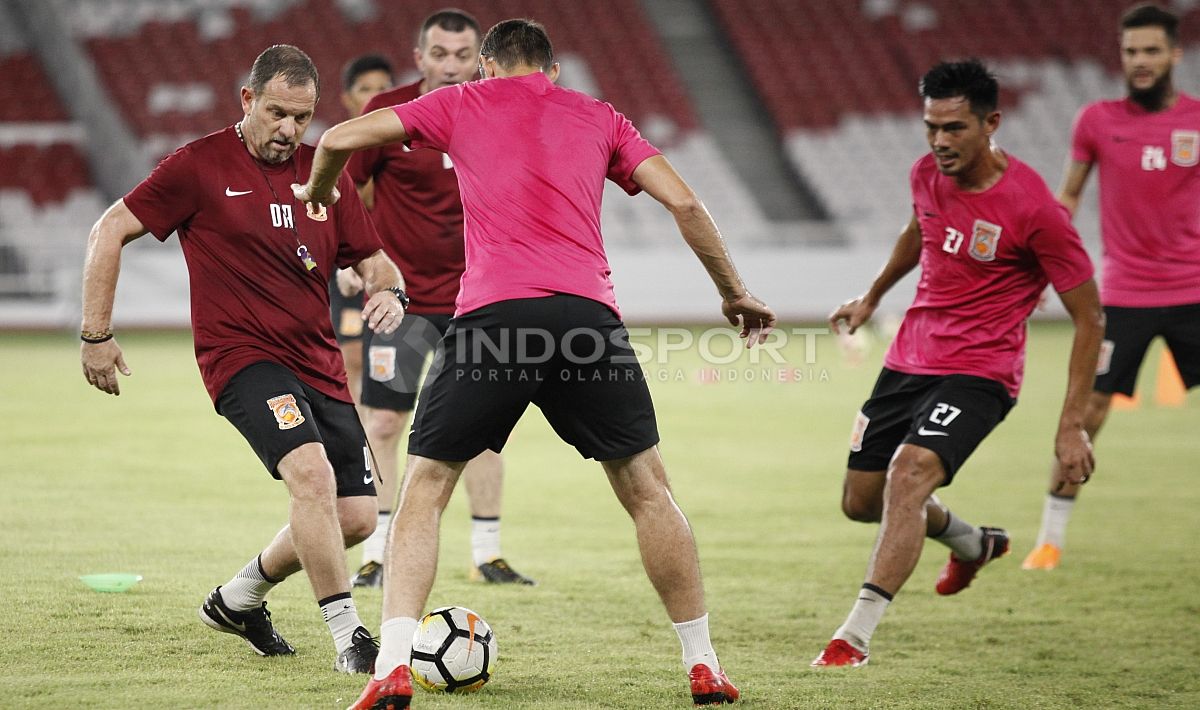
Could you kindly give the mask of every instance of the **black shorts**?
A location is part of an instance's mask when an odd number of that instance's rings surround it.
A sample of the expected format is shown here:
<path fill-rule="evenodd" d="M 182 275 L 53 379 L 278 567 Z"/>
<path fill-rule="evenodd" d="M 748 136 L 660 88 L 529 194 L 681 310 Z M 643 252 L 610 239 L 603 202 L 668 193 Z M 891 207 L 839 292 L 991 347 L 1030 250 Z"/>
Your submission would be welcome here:
<path fill-rule="evenodd" d="M 353 405 L 329 397 L 303 383 L 292 371 L 277 363 L 264 361 L 252 364 L 236 373 L 225 386 L 217 402 L 217 411 L 234 425 L 247 441 L 274 478 L 280 479 L 277 467 L 281 459 L 293 450 L 307 443 L 322 443 L 335 472 L 338 497 L 376 495 L 365 434 Z"/>
<path fill-rule="evenodd" d="M 1139 370 L 1150 343 L 1157 336 L 1162 336 L 1171 352 L 1184 382 L 1189 389 L 1200 383 L 1200 303 L 1168 307 L 1147 308 L 1105 307 L 1106 320 L 1105 339 L 1102 345 L 1094 390 L 1104 393 L 1119 393 L 1129 396 L 1133 395 Z"/>
<path fill-rule="evenodd" d="M 369 407 L 402 412 L 412 412 L 419 389 L 420 376 L 427 359 L 449 328 L 451 316 L 442 314 L 409 314 L 404 316 L 397 331 L 389 335 L 372 334 L 368 346 L 363 348 L 362 404 Z"/>
<path fill-rule="evenodd" d="M 329 287 L 332 324 L 336 339 L 339 344 L 363 340 L 364 324 L 361 316 L 364 303 L 363 294 L 360 293 L 349 297 L 343 296 L 338 288 L 335 277 L 330 280 Z"/>
<path fill-rule="evenodd" d="M 885 471 L 900 444 L 911 444 L 933 450 L 940 458 L 945 470 L 944 486 L 950 484 L 957 471 L 988 434 L 1002 421 L 1015 403 L 1003 385 L 995 380 L 969 375 L 911 375 L 883 368 L 871 395 L 858 414 L 852 435 L 848 469 L 862 471 Z"/>
<path fill-rule="evenodd" d="M 517 421 L 531 402 L 539 407 L 557 434 L 585 457 L 603 461 L 627 457 L 657 445 L 659 438 L 654 410 L 644 373 L 630 345 L 624 325 L 607 306 L 587 298 L 562 294 L 547 297 L 509 300 L 492 304 L 453 319 L 438 348 L 420 395 L 409 438 L 409 453 L 443 461 L 471 460 L 487 448 L 500 453 Z"/>

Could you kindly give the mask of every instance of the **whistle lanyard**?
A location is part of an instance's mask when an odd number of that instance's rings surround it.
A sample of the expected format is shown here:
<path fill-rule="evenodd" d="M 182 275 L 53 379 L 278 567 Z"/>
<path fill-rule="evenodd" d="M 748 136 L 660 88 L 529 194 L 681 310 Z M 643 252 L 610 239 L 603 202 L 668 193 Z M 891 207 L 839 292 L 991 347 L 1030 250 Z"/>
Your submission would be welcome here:
<path fill-rule="evenodd" d="M 306 245 L 302 243 L 297 225 L 297 217 L 293 216 L 287 223 L 293 235 L 296 246 L 296 254 L 304 265 L 306 271 L 313 271 L 318 265 L 309 252 Z M 269 177 L 258 160 L 252 156 L 252 161 L 264 179 L 276 204 L 283 205 Z M 244 146 L 248 147 L 243 135 L 240 121 L 234 126 L 237 136 Z M 293 160 L 292 164 L 295 181 L 298 185 L 300 182 L 295 161 Z M 324 217 L 324 206 L 318 214 Z M 306 204 L 306 209 L 310 206 Z"/>

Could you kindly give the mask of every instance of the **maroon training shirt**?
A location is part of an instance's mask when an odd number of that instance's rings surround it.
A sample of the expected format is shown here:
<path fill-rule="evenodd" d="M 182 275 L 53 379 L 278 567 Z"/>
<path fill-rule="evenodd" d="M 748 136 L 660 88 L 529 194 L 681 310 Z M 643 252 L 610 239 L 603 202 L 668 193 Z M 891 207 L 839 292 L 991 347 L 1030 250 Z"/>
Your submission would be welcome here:
<path fill-rule="evenodd" d="M 403 273 L 411 303 L 408 311 L 417 314 L 452 314 L 465 264 L 463 233 L 463 211 L 456 172 L 447 153 L 427 148 L 409 148 L 399 142 L 359 152 L 352 157 L 346 170 L 356 183 L 363 184 L 374 177 L 375 204 L 371 214 L 386 251 Z M 377 94 L 364 108 L 364 113 L 409 101 L 419 96 L 419 82 Z"/>
<path fill-rule="evenodd" d="M 343 197 L 327 211 L 325 222 L 308 217 L 304 204 L 294 200 L 290 185 L 308 180 L 314 150 L 303 144 L 287 162 L 273 166 L 253 159 L 231 126 L 187 144 L 161 162 L 148 177 L 123 198 L 127 207 L 160 242 L 177 230 L 189 270 L 192 324 L 197 361 L 205 386 L 215 403 L 228 380 L 242 368 L 259 361 L 272 361 L 291 369 L 304 383 L 333 398 L 351 403 L 341 354 L 335 340 L 329 316 L 328 280 L 335 268 L 356 264 L 381 248 L 377 235 L 347 175 L 340 175 L 337 186 Z M 318 266 L 310 271 L 296 252 L 301 244 Z"/>

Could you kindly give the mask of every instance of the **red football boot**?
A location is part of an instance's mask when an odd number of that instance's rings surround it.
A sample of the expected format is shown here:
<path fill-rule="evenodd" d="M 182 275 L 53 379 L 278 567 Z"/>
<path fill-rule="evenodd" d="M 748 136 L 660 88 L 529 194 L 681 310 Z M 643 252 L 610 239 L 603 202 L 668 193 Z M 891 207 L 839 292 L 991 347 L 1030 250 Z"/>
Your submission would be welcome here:
<path fill-rule="evenodd" d="M 824 650 L 810 665 L 815 668 L 830 667 L 855 667 L 866 666 L 870 654 L 859 650 L 843 639 L 832 639 Z"/>
<path fill-rule="evenodd" d="M 689 672 L 690 685 L 694 704 L 698 706 L 705 705 L 715 705 L 735 702 L 740 694 L 738 690 L 729 680 L 723 670 L 715 674 L 707 665 L 701 663 L 693 666 Z"/>
<path fill-rule="evenodd" d="M 991 560 L 1004 556 L 1009 552 L 1010 546 L 1009 537 L 1004 529 L 989 527 L 981 527 L 982 543 L 982 553 L 977 559 L 968 561 L 960 560 L 951 552 L 949 561 L 940 573 L 935 586 L 936 592 L 941 595 L 953 595 L 968 587 L 980 569 Z"/>
<path fill-rule="evenodd" d="M 410 669 L 407 665 L 400 665 L 381 681 L 372 677 L 362 694 L 347 710 L 401 710 L 409 708 L 413 693 Z"/>

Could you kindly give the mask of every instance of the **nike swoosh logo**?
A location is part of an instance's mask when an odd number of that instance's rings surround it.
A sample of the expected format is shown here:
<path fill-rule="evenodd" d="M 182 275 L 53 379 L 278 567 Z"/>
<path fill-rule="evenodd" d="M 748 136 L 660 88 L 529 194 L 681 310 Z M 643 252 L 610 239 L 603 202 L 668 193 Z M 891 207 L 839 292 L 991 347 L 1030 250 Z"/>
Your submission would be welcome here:
<path fill-rule="evenodd" d="M 233 191 L 231 188 L 227 187 L 224 194 L 228 197 L 234 197 L 249 194 L 253 191 L 252 190 L 242 191 Z"/>
<path fill-rule="evenodd" d="M 469 624 L 468 646 L 467 653 L 470 654 L 472 648 L 475 635 L 475 630 L 476 622 L 481 619 L 472 613 L 468 613 L 467 616 L 468 626 Z"/>
<path fill-rule="evenodd" d="M 918 435 L 925 436 L 948 436 L 950 433 L 943 431 L 929 430 L 921 426 L 917 431 Z"/>
<path fill-rule="evenodd" d="M 373 481 L 373 474 L 364 475 L 363 482 L 364 485 L 370 485 Z"/>
<path fill-rule="evenodd" d="M 227 622 L 227 624 L 236 629 L 242 633 L 245 633 L 247 629 L 245 623 L 238 623 L 234 621 L 218 606 L 214 605 L 214 607 L 219 615 Z"/>

